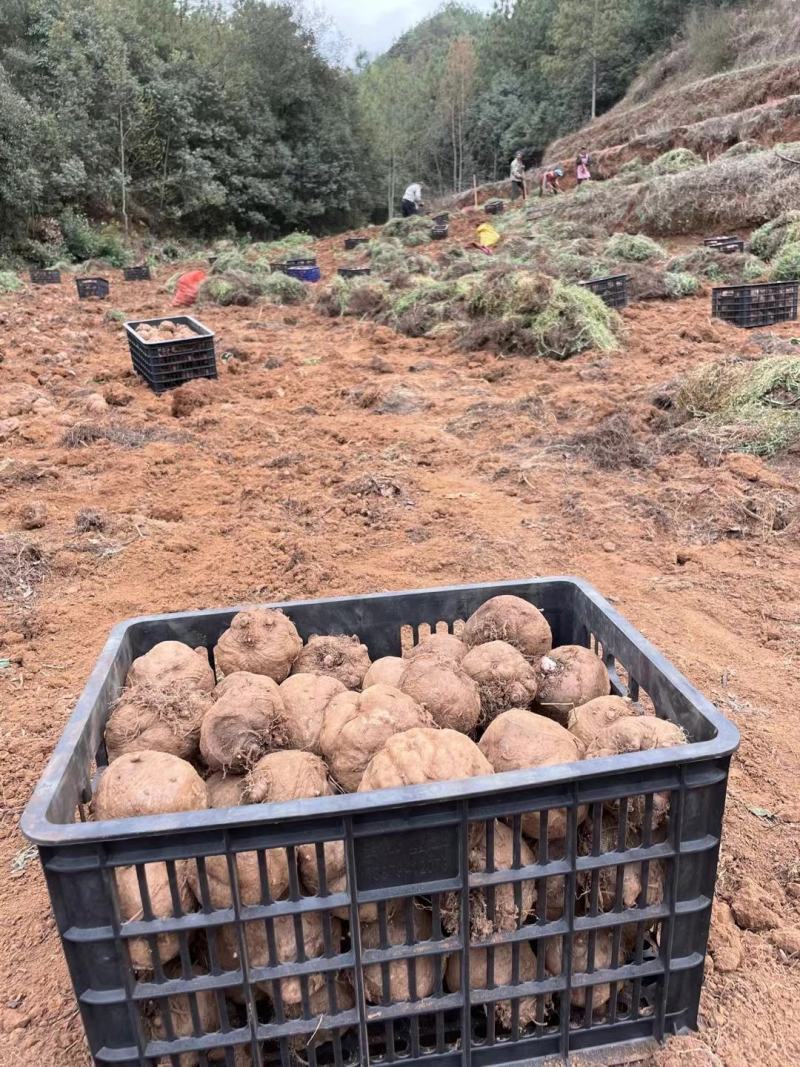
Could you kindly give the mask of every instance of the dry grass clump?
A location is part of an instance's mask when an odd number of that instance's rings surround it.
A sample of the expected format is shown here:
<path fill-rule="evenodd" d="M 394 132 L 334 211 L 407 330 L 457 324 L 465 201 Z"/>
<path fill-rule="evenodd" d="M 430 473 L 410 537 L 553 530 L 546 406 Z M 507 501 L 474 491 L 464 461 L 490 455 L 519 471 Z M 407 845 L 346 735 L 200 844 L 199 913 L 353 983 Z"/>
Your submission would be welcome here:
<path fill-rule="evenodd" d="M 690 433 L 713 443 L 722 451 L 741 451 L 767 457 L 775 455 L 800 441 L 800 356 L 774 356 L 755 362 L 736 360 L 706 364 L 696 369 L 683 380 L 673 399 L 673 405 L 678 413 L 695 420 L 694 425 L 688 428 Z"/>
<path fill-rule="evenodd" d="M 637 438 L 629 417 L 620 411 L 603 420 L 593 429 L 574 434 L 566 443 L 568 447 L 577 450 L 580 455 L 602 470 L 614 470 L 630 467 L 643 470 L 652 464 L 650 451 Z"/>
<path fill-rule="evenodd" d="M 5 603 L 20 604 L 30 600 L 33 596 L 37 585 L 43 580 L 47 572 L 48 564 L 45 555 L 39 547 L 30 541 L 15 534 L 2 534 L 0 538 L 0 596 Z"/>

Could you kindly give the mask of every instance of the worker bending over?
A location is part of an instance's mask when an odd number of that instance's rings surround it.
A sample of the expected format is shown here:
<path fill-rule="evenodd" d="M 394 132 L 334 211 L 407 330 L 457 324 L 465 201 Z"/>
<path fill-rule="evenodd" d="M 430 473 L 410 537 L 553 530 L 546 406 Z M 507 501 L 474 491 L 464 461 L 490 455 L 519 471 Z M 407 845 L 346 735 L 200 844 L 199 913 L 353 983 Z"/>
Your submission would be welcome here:
<path fill-rule="evenodd" d="M 544 196 L 548 191 L 557 194 L 561 192 L 559 181 L 563 176 L 564 173 L 561 167 L 557 167 L 551 170 L 546 170 L 542 175 L 540 187 L 540 196 Z"/>
<path fill-rule="evenodd" d="M 422 185 L 419 183 L 412 183 L 406 189 L 402 199 L 401 206 L 402 215 L 404 218 L 417 214 L 423 203 L 422 196 Z"/>

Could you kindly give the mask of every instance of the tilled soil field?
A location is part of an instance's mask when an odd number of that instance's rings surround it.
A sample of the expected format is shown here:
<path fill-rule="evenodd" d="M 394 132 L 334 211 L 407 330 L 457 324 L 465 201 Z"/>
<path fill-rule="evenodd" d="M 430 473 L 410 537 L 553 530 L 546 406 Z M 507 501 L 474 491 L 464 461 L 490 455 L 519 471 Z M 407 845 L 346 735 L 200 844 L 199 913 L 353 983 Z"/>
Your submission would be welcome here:
<path fill-rule="evenodd" d="M 666 383 L 704 361 L 743 352 L 756 357 L 769 343 L 708 320 L 708 297 L 627 309 L 625 347 L 613 357 L 580 356 L 564 364 L 458 353 L 439 342 L 405 339 L 374 323 L 321 318 L 312 308 L 201 308 L 196 316 L 216 331 L 220 378 L 156 397 L 132 374 L 123 328 L 105 317 L 110 307 L 141 317 L 167 312 L 170 298 L 153 283 L 113 281 L 108 302 L 78 301 L 71 281 L 0 299 L 0 728 L 2 825 L 0 871 L 0 1063 L 85 1065 L 89 1060 L 37 857 L 17 831 L 20 815 L 112 624 L 134 614 L 526 576 L 576 573 L 592 582 L 740 727 L 743 743 L 733 765 L 700 1033 L 671 1043 L 648 1063 L 780 1067 L 800 1061 L 800 800 L 796 791 L 800 754 L 800 520 L 797 454 L 771 462 L 692 447 L 665 433 L 657 398 Z M 332 268 L 333 241 L 319 253 L 323 267 Z M 790 324 L 770 332 L 789 339 Z"/>

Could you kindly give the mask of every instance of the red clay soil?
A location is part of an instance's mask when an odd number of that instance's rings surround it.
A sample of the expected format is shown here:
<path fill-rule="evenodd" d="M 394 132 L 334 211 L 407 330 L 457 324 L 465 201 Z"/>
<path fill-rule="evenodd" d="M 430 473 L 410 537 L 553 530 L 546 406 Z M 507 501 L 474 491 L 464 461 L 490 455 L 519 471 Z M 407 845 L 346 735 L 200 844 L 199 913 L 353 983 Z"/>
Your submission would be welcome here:
<path fill-rule="evenodd" d="M 664 383 L 703 361 L 757 350 L 749 337 L 708 319 L 708 297 L 627 309 L 624 348 L 612 357 L 587 353 L 564 364 L 456 353 L 440 342 L 404 339 L 373 323 L 323 319 L 312 309 L 201 308 L 198 316 L 216 331 L 221 378 L 158 397 L 132 375 L 123 329 L 104 320 L 110 306 L 141 317 L 169 309 L 157 282 L 127 285 L 114 277 L 110 302 L 78 302 L 71 282 L 0 299 L 0 524 L 41 555 L 0 559 L 0 674 L 2 837 L 0 841 L 0 1065 L 87 1065 L 83 1036 L 38 861 L 17 829 L 19 817 L 112 625 L 127 616 L 261 601 L 551 574 L 578 574 L 592 582 L 740 727 L 744 740 L 733 765 L 700 1032 L 643 1061 L 663 1067 L 786 1067 L 800 1056 L 800 800 L 796 789 L 800 756 L 800 532 L 797 454 L 770 465 L 742 455 L 661 454 L 653 397 Z M 607 469 L 571 439 L 619 411 L 629 420 Z M 323 247 L 320 260 L 330 272 L 340 239 Z M 773 331 L 790 338 L 791 325 Z"/>

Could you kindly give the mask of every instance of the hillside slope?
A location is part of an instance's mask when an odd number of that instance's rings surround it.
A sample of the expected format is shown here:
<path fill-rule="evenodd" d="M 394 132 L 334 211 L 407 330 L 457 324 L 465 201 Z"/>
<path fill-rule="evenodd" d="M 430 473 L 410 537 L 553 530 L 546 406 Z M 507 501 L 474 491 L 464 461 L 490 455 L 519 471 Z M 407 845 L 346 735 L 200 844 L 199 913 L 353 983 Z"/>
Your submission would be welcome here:
<path fill-rule="evenodd" d="M 796 4 L 781 0 L 767 0 L 732 10 L 717 10 L 691 18 L 669 52 L 650 61 L 620 103 L 590 124 L 553 142 L 546 153 L 547 161 L 570 161 L 583 146 L 591 148 L 599 177 L 609 177 L 633 157 L 647 163 L 668 150 L 686 147 L 709 161 L 741 141 L 769 147 L 776 143 L 797 140 L 800 133 L 800 15 Z"/>

